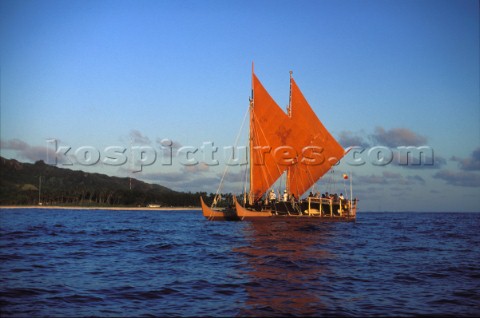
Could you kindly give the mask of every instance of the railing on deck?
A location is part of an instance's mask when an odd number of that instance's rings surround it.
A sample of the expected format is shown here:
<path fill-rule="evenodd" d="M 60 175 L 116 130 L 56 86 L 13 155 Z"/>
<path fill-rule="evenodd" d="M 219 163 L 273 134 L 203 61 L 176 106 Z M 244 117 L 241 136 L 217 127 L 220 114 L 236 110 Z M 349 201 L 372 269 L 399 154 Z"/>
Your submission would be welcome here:
<path fill-rule="evenodd" d="M 308 206 L 307 213 L 312 216 L 329 217 L 355 217 L 356 212 L 357 199 L 351 200 L 341 199 L 335 200 L 332 198 L 322 198 L 308 197 Z"/>

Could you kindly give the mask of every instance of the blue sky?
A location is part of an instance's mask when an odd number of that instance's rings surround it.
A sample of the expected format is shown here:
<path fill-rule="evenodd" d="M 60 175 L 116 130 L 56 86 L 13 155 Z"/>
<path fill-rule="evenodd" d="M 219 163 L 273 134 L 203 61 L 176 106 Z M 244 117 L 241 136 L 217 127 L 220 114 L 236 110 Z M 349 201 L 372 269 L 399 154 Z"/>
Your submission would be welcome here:
<path fill-rule="evenodd" d="M 82 146 L 97 149 L 101 157 L 99 163 L 88 166 L 77 163 L 65 167 L 122 176 L 130 175 L 129 164 L 113 166 L 102 163 L 106 148 L 112 146 L 128 148 L 125 154 L 131 154 L 130 146 L 149 146 L 160 152 L 160 141 L 167 138 L 173 142 L 174 153 L 181 146 L 201 147 L 205 141 L 221 148 L 215 155 L 221 159 L 224 146 L 233 145 L 248 106 L 251 80 L 251 62 L 255 62 L 255 72 L 277 103 L 283 107 L 288 104 L 288 72 L 292 69 L 296 81 L 320 119 L 345 148 L 357 145 L 366 149 L 363 155 L 376 146 L 391 149 L 394 158 L 391 164 L 351 166 L 343 160 L 332 175 L 348 172 L 352 176 L 355 196 L 361 199 L 360 211 L 479 211 L 480 197 L 479 5 L 477 1 L 139 1 L 4 1 L 0 1 L 1 156 L 27 162 L 46 159 L 47 149 L 51 153 L 54 145 L 50 140 L 57 139 L 57 146 L 72 147 L 69 156 Z M 162 165 L 160 153 L 156 162 L 133 174 L 137 178 L 183 191 L 216 191 L 226 163 L 222 159 L 216 167 L 204 164 L 200 150 L 194 156 L 200 164 L 185 167 L 174 155 L 172 166 Z M 398 165 L 398 146 L 428 146 L 434 153 L 433 165 Z M 240 182 L 232 177 L 226 184 L 225 191 L 241 191 Z M 318 184 L 320 192 L 329 186 L 330 174 Z M 241 175 L 240 167 L 233 167 L 233 174 Z"/>

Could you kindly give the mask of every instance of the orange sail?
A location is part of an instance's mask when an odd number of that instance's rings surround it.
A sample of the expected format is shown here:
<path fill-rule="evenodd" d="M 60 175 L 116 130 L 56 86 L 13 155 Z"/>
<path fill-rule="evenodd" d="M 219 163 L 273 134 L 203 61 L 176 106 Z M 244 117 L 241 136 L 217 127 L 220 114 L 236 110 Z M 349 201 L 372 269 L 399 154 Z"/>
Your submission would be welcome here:
<path fill-rule="evenodd" d="M 289 171 L 288 185 L 289 191 L 298 198 L 302 195 L 320 178 L 334 165 L 343 157 L 345 153 L 342 147 L 327 130 L 320 121 L 306 100 L 292 77 L 291 79 L 291 118 L 293 125 L 297 130 L 295 136 L 291 136 L 298 141 L 293 145 L 298 153 L 302 154 L 302 159 L 293 163 Z"/>
<path fill-rule="evenodd" d="M 306 100 L 292 77 L 291 84 L 290 116 L 283 111 L 267 92 L 254 73 L 253 73 L 253 98 L 251 106 L 250 130 L 251 168 L 251 188 L 250 192 L 253 202 L 257 200 L 272 186 L 285 170 L 289 169 L 289 177 L 287 181 L 287 189 L 298 198 L 302 195 L 335 164 L 344 156 L 344 150 L 322 124 Z"/>
<path fill-rule="evenodd" d="M 275 159 L 274 153 L 276 149 L 285 145 L 291 139 L 290 135 L 292 131 L 290 119 L 271 97 L 260 82 L 256 76 L 252 73 L 253 97 L 250 112 L 250 160 L 251 164 L 250 185 L 250 194 L 253 201 L 257 201 L 276 181 L 287 168 L 278 164 Z"/>

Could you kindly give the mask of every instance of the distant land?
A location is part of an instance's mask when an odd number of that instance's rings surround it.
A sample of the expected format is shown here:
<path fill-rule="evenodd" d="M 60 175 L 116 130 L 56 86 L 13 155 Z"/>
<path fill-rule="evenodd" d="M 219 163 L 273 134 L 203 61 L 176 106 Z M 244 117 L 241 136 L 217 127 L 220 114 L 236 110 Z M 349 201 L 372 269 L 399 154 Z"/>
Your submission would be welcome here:
<path fill-rule="evenodd" d="M 0 206 L 4 206 L 81 207 L 99 208 L 120 207 L 140 208 L 144 207 L 159 208 L 175 208 L 182 207 L 195 208 L 200 206 L 199 197 L 203 196 L 208 203 L 213 200 L 214 194 L 202 192 L 178 192 L 157 184 L 149 184 L 133 178 L 127 178 L 113 177 L 103 174 L 72 170 L 49 165 L 40 160 L 34 163 L 22 163 L 16 160 L 0 157 Z"/>

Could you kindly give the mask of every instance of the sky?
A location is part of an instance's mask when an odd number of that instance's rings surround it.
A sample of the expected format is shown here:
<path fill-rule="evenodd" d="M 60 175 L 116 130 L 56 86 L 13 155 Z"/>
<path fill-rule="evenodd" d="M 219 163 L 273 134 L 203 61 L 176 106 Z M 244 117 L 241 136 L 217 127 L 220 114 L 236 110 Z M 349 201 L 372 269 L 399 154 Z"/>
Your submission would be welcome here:
<path fill-rule="evenodd" d="M 230 146 L 247 146 L 243 123 L 249 104 L 252 62 L 257 76 L 280 106 L 289 105 L 289 71 L 321 121 L 344 148 L 356 147 L 315 186 L 320 191 L 350 192 L 341 177 L 346 172 L 353 185 L 353 195 L 359 199 L 359 211 L 432 211 L 449 212 L 480 211 L 480 133 L 479 2 L 471 0 L 283 1 L 56 1 L 0 0 L 0 156 L 25 162 L 42 160 L 60 167 L 123 177 L 128 176 L 181 191 L 216 192 L 227 167 L 221 191 L 241 193 L 245 165 L 229 162 Z M 407 158 L 400 147 L 413 147 L 412 156 Z"/>

